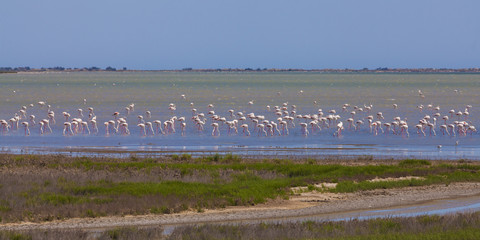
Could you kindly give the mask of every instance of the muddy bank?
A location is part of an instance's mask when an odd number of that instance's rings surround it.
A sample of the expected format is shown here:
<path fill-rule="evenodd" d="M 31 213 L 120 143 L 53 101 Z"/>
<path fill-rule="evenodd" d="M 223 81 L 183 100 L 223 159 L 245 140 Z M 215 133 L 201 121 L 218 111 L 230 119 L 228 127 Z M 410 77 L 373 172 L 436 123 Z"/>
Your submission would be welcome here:
<path fill-rule="evenodd" d="M 448 199 L 453 201 L 480 196 L 480 183 L 456 183 L 454 184 L 379 190 L 340 194 L 309 193 L 294 195 L 288 200 L 272 200 L 265 204 L 249 207 L 229 207 L 218 210 L 206 210 L 200 213 L 190 211 L 177 214 L 129 216 L 120 217 L 78 218 L 61 221 L 56 221 L 37 223 L 26 222 L 0 225 L 0 230 L 29 230 L 36 229 L 49 230 L 60 229 L 64 230 L 73 229 L 88 229 L 95 231 L 119 227 L 138 226 L 147 226 L 172 227 L 187 224 L 220 223 L 253 223 L 261 221 L 296 221 L 311 217 L 318 221 L 328 221 L 342 216 L 346 219 L 353 216 L 360 217 L 354 214 L 364 210 L 378 210 L 405 207 L 421 206 L 442 199 Z"/>

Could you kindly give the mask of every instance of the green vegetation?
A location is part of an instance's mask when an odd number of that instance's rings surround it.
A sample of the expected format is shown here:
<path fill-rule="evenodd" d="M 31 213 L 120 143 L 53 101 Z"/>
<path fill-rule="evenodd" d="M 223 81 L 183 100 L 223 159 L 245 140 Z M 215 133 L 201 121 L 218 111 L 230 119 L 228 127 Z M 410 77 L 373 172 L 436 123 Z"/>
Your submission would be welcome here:
<path fill-rule="evenodd" d="M 221 155 L 217 154 L 194 158 L 189 154 L 160 158 L 141 158 L 133 157 L 125 159 L 52 156 L 18 155 L 1 155 L 0 217 L 2 222 L 12 222 L 25 220 L 40 221 L 78 217 L 94 217 L 108 215 L 143 214 L 168 214 L 189 210 L 201 212 L 206 208 L 218 208 L 237 205 L 253 205 L 277 198 L 287 199 L 293 193 L 290 188 L 300 186 L 306 187 L 301 191 L 328 191 L 341 193 L 368 190 L 439 184 L 449 184 L 455 182 L 480 182 L 480 164 L 463 161 L 454 161 L 446 162 L 409 159 L 401 161 L 376 161 L 367 157 L 351 160 L 319 160 L 309 159 L 294 161 L 289 160 L 269 159 L 256 160 L 244 159 L 232 154 Z M 377 178 L 396 178 L 411 176 L 418 177 L 397 181 L 370 181 Z M 336 188 L 316 187 L 317 183 L 337 183 Z"/>

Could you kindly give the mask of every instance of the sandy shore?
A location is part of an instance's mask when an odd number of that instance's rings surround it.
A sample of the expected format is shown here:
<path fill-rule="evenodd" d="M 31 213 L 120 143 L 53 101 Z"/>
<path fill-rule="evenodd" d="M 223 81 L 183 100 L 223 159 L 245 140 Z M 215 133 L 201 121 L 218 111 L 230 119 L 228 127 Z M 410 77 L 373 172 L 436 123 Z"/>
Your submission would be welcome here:
<path fill-rule="evenodd" d="M 448 185 L 440 185 L 394 189 L 376 190 L 342 194 L 312 192 L 300 193 L 293 196 L 288 200 L 272 200 L 267 203 L 249 207 L 228 207 L 224 209 L 206 210 L 201 213 L 191 211 L 178 214 L 104 217 L 96 218 L 78 218 L 61 221 L 56 221 L 36 223 L 27 222 L 4 224 L 0 225 L 0 230 L 16 230 L 47 229 L 66 230 L 71 229 L 98 230 L 119 227 L 136 226 L 141 227 L 152 226 L 176 226 L 186 224 L 221 223 L 248 223 L 260 221 L 280 219 L 284 221 L 290 219 L 300 219 L 304 217 L 314 216 L 318 220 L 325 220 L 332 219 L 332 216 L 349 216 L 348 213 L 368 209 L 385 209 L 402 206 L 422 205 L 440 199 L 455 199 L 478 196 L 480 195 L 480 183 L 456 183 Z"/>

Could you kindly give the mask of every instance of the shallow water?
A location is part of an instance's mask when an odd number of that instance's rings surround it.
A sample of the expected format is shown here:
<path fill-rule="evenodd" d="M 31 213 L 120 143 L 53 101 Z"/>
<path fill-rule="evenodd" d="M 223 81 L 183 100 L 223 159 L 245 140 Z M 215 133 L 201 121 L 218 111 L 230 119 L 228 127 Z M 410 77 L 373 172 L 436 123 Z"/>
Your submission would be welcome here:
<path fill-rule="evenodd" d="M 442 135 L 438 126 L 444 122 L 439 119 L 436 128 L 437 136 L 418 136 L 414 126 L 427 114 L 433 116 L 434 110 L 427 109 L 427 105 L 440 106 L 441 116 L 447 115 L 450 109 L 463 112 L 467 104 L 473 105 L 467 120 L 475 126 L 479 123 L 476 103 L 480 100 L 480 75 L 472 74 L 336 74 L 314 73 L 218 73 L 96 72 L 81 73 L 40 73 L 0 74 L 0 119 L 9 119 L 24 106 L 28 106 L 27 115 L 35 114 L 37 121 L 46 117 L 47 108 L 40 108 L 36 103 L 43 100 L 55 111 L 57 123 L 52 126 L 53 134 L 39 135 L 38 127 L 31 127 L 31 136 L 24 136 L 23 129 L 0 136 L 0 143 L 2 152 L 21 153 L 64 153 L 76 155 L 103 154 L 112 155 L 115 150 L 118 156 L 132 151 L 137 154 L 156 155 L 189 152 L 196 154 L 233 152 L 240 155 L 271 156 L 349 156 L 366 155 L 385 158 L 419 157 L 433 159 L 480 159 L 480 138 L 477 132 L 467 136 L 453 137 Z M 342 137 L 333 137 L 334 128 L 324 129 L 304 137 L 301 133 L 298 119 L 296 128 L 291 128 L 288 136 L 259 137 L 256 133 L 248 137 L 237 135 L 226 136 L 226 126 L 221 126 L 221 137 L 211 137 L 212 129 L 208 121 L 204 133 L 198 133 L 191 120 L 191 102 L 199 112 L 208 113 L 207 104 L 214 104 L 215 113 L 230 120 L 228 110 L 232 109 L 245 114 L 252 112 L 269 120 L 276 120 L 274 113 L 267 110 L 266 106 L 280 106 L 284 103 L 297 106 L 297 114 L 316 114 L 320 107 L 327 116 L 329 110 L 334 109 L 344 122 L 345 130 Z M 355 115 L 355 121 L 382 111 L 386 121 L 391 122 L 395 116 L 408 119 L 410 138 L 389 134 L 372 135 L 365 124 L 359 131 L 349 130 L 346 119 L 350 117 L 351 107 L 344 113 L 341 108 L 346 103 L 355 106 L 373 105 L 371 113 L 359 113 Z M 153 112 L 150 121 L 158 119 L 164 122 L 174 115 L 186 117 L 187 129 L 186 136 L 181 136 L 177 125 L 177 133 L 166 136 L 141 137 L 137 122 L 137 115 L 144 115 L 147 110 Z M 77 109 L 81 107 L 88 116 L 87 107 L 94 107 L 100 132 L 97 136 L 62 136 L 63 122 L 62 112 L 69 112 L 73 117 L 77 117 Z M 103 122 L 113 119 L 112 113 L 117 111 L 124 115 L 124 108 L 131 103 L 135 103 L 135 111 L 127 117 L 131 132 L 130 136 L 104 136 Z M 177 109 L 174 113 L 167 109 L 170 103 L 176 104 Z M 426 107 L 421 113 L 416 107 L 422 104 Z M 419 97 L 418 90 L 424 92 L 425 98 Z M 181 99 L 181 94 L 186 94 L 186 99 Z M 398 103 L 398 110 L 391 106 Z M 448 121 L 458 120 L 455 116 Z"/>
<path fill-rule="evenodd" d="M 402 217 L 413 217 L 427 215 L 444 215 L 458 213 L 464 213 L 480 211 L 480 201 L 477 195 L 473 197 L 467 197 L 452 199 L 437 200 L 422 204 L 417 204 L 409 206 L 394 207 L 370 210 L 361 210 L 342 213 L 327 214 L 323 214 L 290 218 L 287 220 L 278 220 L 272 219 L 273 222 L 287 222 L 298 221 L 302 222 L 307 221 L 345 221 L 354 219 L 363 220 L 379 218 Z"/>
<path fill-rule="evenodd" d="M 414 217 L 428 215 L 444 215 L 462 213 L 476 212 L 480 211 L 480 199 L 476 196 L 471 196 L 467 197 L 461 197 L 453 199 L 445 199 L 430 201 L 426 203 L 403 206 L 384 208 L 360 210 L 353 211 L 322 214 L 314 214 L 303 216 L 269 218 L 254 220 L 230 220 L 219 223 L 220 222 L 215 222 L 215 224 L 226 224 L 230 225 L 247 224 L 258 224 L 262 223 L 277 224 L 286 224 L 296 222 L 304 222 L 308 221 L 323 222 L 333 222 L 355 220 L 365 220 L 383 218 L 406 217 Z M 177 224 L 170 224 L 168 225 L 164 225 L 164 235 L 168 235 L 172 234 L 176 227 L 181 226 Z M 206 221 L 205 223 L 210 223 Z"/>

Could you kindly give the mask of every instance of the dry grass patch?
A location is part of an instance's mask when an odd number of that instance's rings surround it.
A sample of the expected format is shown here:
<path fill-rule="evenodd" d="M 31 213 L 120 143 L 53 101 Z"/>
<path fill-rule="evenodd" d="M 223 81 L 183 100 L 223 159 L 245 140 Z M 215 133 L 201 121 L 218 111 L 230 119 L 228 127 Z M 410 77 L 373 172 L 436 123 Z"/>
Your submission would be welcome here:
<path fill-rule="evenodd" d="M 305 159 L 297 162 L 283 159 L 245 159 L 232 155 L 212 155 L 196 158 L 186 155 L 175 156 L 171 158 L 139 158 L 133 157 L 124 159 L 25 155 L 0 155 L 0 222 L 37 221 L 48 221 L 65 218 L 136 214 L 166 214 L 192 210 L 201 212 L 206 208 L 222 208 L 228 206 L 248 206 L 279 198 L 309 197 L 313 201 L 324 201 L 340 196 L 335 194 L 363 190 L 411 186 L 416 186 L 465 181 L 480 181 L 480 165 L 476 163 L 456 162 L 449 163 L 420 160 L 393 161 L 388 164 L 377 164 L 374 159 L 369 158 L 354 160 L 319 160 Z M 311 195 L 322 193 L 316 197 Z"/>

